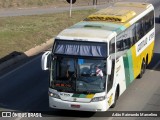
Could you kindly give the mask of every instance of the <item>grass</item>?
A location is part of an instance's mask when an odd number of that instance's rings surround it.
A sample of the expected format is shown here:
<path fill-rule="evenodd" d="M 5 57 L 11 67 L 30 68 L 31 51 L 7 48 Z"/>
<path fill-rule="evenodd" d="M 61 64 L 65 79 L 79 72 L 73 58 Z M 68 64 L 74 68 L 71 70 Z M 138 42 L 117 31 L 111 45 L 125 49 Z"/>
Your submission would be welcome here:
<path fill-rule="evenodd" d="M 66 4 L 68 3 L 64 0 L 0 0 L 0 8 L 4 8 L 19 7 L 28 7 L 39 6 L 48 5 L 52 5 L 56 4 L 59 5 L 66 3 Z"/>
<path fill-rule="evenodd" d="M 62 13 L 47 14 L 43 15 L 27 16 L 12 17 L 0 18 L 0 58 L 1 58 L 13 52 L 13 51 L 22 52 L 23 52 L 42 43 L 47 41 L 47 40 L 56 36 L 59 32 L 68 27 L 82 20 L 87 16 L 92 13 L 96 11 L 94 10 L 85 10 L 81 11 L 73 11 L 72 16 L 72 18 L 69 17 L 69 13 L 68 12 Z"/>

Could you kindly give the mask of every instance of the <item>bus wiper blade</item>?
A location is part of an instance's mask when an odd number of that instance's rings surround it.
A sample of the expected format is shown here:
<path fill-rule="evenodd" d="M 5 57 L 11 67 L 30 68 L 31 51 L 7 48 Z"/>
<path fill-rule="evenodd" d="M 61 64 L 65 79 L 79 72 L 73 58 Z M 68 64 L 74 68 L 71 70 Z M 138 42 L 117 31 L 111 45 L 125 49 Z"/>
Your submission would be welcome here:
<path fill-rule="evenodd" d="M 92 94 L 94 92 L 86 91 L 78 91 L 75 93 L 82 94 Z"/>

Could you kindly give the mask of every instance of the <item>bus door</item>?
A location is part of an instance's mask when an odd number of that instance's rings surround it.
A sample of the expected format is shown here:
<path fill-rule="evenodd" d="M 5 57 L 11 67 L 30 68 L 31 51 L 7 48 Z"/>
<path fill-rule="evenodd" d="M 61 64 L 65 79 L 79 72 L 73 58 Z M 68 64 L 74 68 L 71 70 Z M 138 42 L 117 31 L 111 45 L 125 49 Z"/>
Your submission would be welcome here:
<path fill-rule="evenodd" d="M 109 44 L 109 57 L 107 59 L 107 68 L 110 63 L 111 64 L 111 68 L 108 68 L 107 69 L 108 72 L 108 69 L 110 69 L 110 73 L 106 73 L 108 74 L 106 87 L 107 89 L 107 98 L 108 104 L 110 107 L 114 100 L 114 90 L 115 92 L 114 87 L 115 80 L 116 80 L 114 76 L 115 76 L 114 73 L 115 75 L 115 70 L 116 56 L 116 37 L 115 37 L 109 42 L 108 46 Z"/>

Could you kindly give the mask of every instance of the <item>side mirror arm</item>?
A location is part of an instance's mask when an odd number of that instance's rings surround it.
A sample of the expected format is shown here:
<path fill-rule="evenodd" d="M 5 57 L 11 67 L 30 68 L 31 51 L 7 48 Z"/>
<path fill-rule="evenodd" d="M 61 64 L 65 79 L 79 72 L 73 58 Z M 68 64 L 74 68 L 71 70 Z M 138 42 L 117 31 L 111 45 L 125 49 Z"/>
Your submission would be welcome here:
<path fill-rule="evenodd" d="M 110 75 L 111 75 L 112 65 L 112 60 L 110 55 L 107 59 L 107 74 Z"/>
<path fill-rule="evenodd" d="M 45 52 L 42 56 L 41 61 L 41 66 L 42 70 L 48 70 L 50 68 L 47 66 L 49 61 L 49 57 L 47 57 L 51 55 L 51 51 L 49 51 Z"/>

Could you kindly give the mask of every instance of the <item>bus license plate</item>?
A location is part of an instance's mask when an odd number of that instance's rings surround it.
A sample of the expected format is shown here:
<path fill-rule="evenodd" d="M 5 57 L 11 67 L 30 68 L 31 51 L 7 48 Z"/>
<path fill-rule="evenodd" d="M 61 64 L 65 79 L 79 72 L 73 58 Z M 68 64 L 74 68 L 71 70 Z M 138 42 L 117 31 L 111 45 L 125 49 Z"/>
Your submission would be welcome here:
<path fill-rule="evenodd" d="M 80 105 L 73 105 L 72 103 L 71 107 L 74 108 L 80 108 Z"/>

